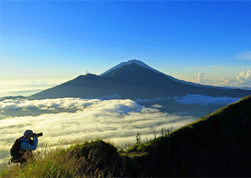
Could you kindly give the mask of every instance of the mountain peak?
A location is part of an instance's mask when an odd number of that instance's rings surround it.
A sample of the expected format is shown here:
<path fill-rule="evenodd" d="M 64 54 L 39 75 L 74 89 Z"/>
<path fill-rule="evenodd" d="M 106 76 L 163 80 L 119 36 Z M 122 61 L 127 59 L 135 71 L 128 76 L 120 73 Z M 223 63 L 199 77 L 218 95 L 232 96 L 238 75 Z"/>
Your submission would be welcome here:
<path fill-rule="evenodd" d="M 162 73 L 152 68 L 143 62 L 139 60 L 133 59 L 128 61 L 127 62 L 123 62 L 117 65 L 105 72 L 100 75 L 101 76 L 102 76 L 108 73 L 121 67 L 126 65 L 130 65 L 130 64 L 134 63 L 140 66 L 151 70 L 158 73 Z"/>
<path fill-rule="evenodd" d="M 166 79 L 166 77 L 162 74 L 152 71 L 147 68 L 137 64 L 138 63 L 131 62 L 133 63 L 129 63 L 126 65 L 124 65 L 111 71 L 110 72 L 103 75 L 100 77 L 109 77 L 121 79 L 125 80 L 140 80 L 137 82 L 141 82 L 143 78 L 149 80 L 150 78 L 158 78 L 160 77 Z M 156 80 L 158 79 L 154 79 Z"/>

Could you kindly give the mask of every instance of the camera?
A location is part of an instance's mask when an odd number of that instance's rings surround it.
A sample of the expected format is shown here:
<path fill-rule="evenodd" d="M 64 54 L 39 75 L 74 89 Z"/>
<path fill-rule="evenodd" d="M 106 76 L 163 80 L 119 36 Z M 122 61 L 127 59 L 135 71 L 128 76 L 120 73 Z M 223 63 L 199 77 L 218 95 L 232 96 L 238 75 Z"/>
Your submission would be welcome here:
<path fill-rule="evenodd" d="M 41 133 L 33 133 L 32 137 L 38 137 L 43 136 L 43 135 L 42 131 Z"/>

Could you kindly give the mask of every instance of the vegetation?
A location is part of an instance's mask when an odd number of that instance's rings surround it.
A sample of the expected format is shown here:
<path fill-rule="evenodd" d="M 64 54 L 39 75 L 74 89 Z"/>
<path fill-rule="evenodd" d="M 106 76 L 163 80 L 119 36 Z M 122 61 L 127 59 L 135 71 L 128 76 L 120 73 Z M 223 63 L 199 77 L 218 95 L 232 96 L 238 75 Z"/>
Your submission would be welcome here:
<path fill-rule="evenodd" d="M 48 150 L 35 154 L 35 160 L 29 160 L 28 164 L 22 169 L 17 166 L 8 167 L 1 168 L 0 177 L 100 177 L 181 177 L 190 176 L 194 177 L 198 176 L 203 177 L 219 177 L 223 176 L 228 177 L 232 176 L 251 177 L 250 169 L 251 151 L 251 114 L 250 110 L 251 106 L 251 96 L 244 98 L 238 102 L 229 105 L 194 122 L 174 131 L 170 129 L 162 129 L 159 134 L 160 136 L 143 143 L 140 137 L 140 133 L 136 133 L 136 144 L 128 148 L 119 150 L 111 144 L 100 140 L 75 144 L 67 148 L 60 148 Z M 156 135 L 156 131 L 152 134 Z"/>

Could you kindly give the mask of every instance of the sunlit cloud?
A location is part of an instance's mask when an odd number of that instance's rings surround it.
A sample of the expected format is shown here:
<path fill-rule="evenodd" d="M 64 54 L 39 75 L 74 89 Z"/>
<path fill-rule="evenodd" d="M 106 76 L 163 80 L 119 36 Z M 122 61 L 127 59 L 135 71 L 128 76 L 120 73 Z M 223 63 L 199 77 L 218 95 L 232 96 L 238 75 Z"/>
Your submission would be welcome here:
<path fill-rule="evenodd" d="M 205 74 L 203 73 L 199 73 L 197 77 L 195 78 L 193 78 L 189 81 L 196 83 L 205 83 L 209 80 L 205 79 Z"/>
<path fill-rule="evenodd" d="M 43 114 L 36 116 L 30 116 L 8 117 L 0 120 L 0 129 L 1 139 L 0 143 L 1 159 L 5 158 L 9 156 L 9 150 L 16 138 L 20 137 L 26 129 L 31 129 L 35 132 L 43 132 L 44 136 L 39 139 L 39 144 L 53 141 L 56 142 L 61 139 L 69 141 L 77 139 L 85 140 L 86 139 L 92 140 L 98 138 L 115 142 L 115 144 L 123 144 L 128 142 L 135 143 L 135 134 L 140 131 L 145 139 L 147 134 L 153 138 L 153 130 L 158 130 L 162 128 L 178 128 L 192 122 L 196 118 L 189 116 L 185 116 L 171 115 L 167 113 L 162 113 L 157 108 L 161 106 L 145 107 L 129 99 L 123 100 L 102 100 L 94 99 L 90 100 L 75 98 L 62 98 L 60 99 L 32 100 L 9 100 L 1 102 L 0 106 L 2 111 L 10 110 L 14 110 L 18 108 L 27 109 L 31 110 L 35 108 L 40 110 L 52 108 L 57 109 L 62 108 L 67 109 L 77 109 L 77 111 L 73 113 L 65 112 L 57 113 Z"/>
<path fill-rule="evenodd" d="M 199 73 L 197 77 L 190 80 L 188 80 L 195 83 L 206 84 L 204 85 L 222 86 L 240 87 L 251 87 L 251 70 L 246 71 L 248 72 L 243 71 L 237 76 L 236 77 L 220 78 L 209 80 L 205 78 L 205 74 L 203 73 Z"/>
<path fill-rule="evenodd" d="M 82 74 L 85 75 L 90 74 L 87 70 Z"/>
<path fill-rule="evenodd" d="M 98 109 L 99 108 L 101 104 L 107 104 L 108 106 L 119 102 L 121 104 L 126 103 L 132 100 L 113 100 L 113 102 L 106 101 L 102 102 L 102 100 L 98 99 L 90 99 L 70 98 L 59 98 L 55 99 L 51 99 L 37 100 L 17 99 L 12 99 L 0 101 L 0 111 L 2 110 L 3 111 L 19 109 L 20 110 L 24 109 L 35 108 L 41 110 L 49 110 L 54 109 L 52 110 L 61 109 L 65 109 L 82 110 L 87 107 L 93 105 L 97 105 Z M 132 103 L 136 104 L 135 102 Z M 13 107 L 8 107 L 11 106 Z"/>

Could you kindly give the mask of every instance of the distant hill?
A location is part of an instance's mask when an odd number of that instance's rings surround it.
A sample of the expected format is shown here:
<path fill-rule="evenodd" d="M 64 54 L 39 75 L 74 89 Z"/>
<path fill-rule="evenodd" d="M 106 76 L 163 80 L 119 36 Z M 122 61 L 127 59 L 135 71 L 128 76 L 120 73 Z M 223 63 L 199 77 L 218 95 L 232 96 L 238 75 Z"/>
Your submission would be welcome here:
<path fill-rule="evenodd" d="M 242 97 L 246 96 L 251 95 L 251 90 L 231 89 L 220 89 L 215 87 L 199 86 L 195 86 L 171 79 L 164 74 L 142 66 L 132 62 L 132 63 L 118 67 L 105 73 L 100 76 L 94 75 L 92 74 L 82 75 L 74 79 L 49 89 L 40 92 L 27 98 L 36 99 L 56 98 L 65 97 L 95 98 L 98 98 L 115 94 L 124 99 L 153 98 L 160 97 L 179 96 L 183 96 L 189 94 L 197 94 L 213 96 L 217 97 L 221 96 L 238 97 Z"/>
<path fill-rule="evenodd" d="M 9 99 L 26 99 L 26 97 L 20 95 L 18 96 L 9 96 L 1 97 L 0 100 L 1 101 Z"/>

